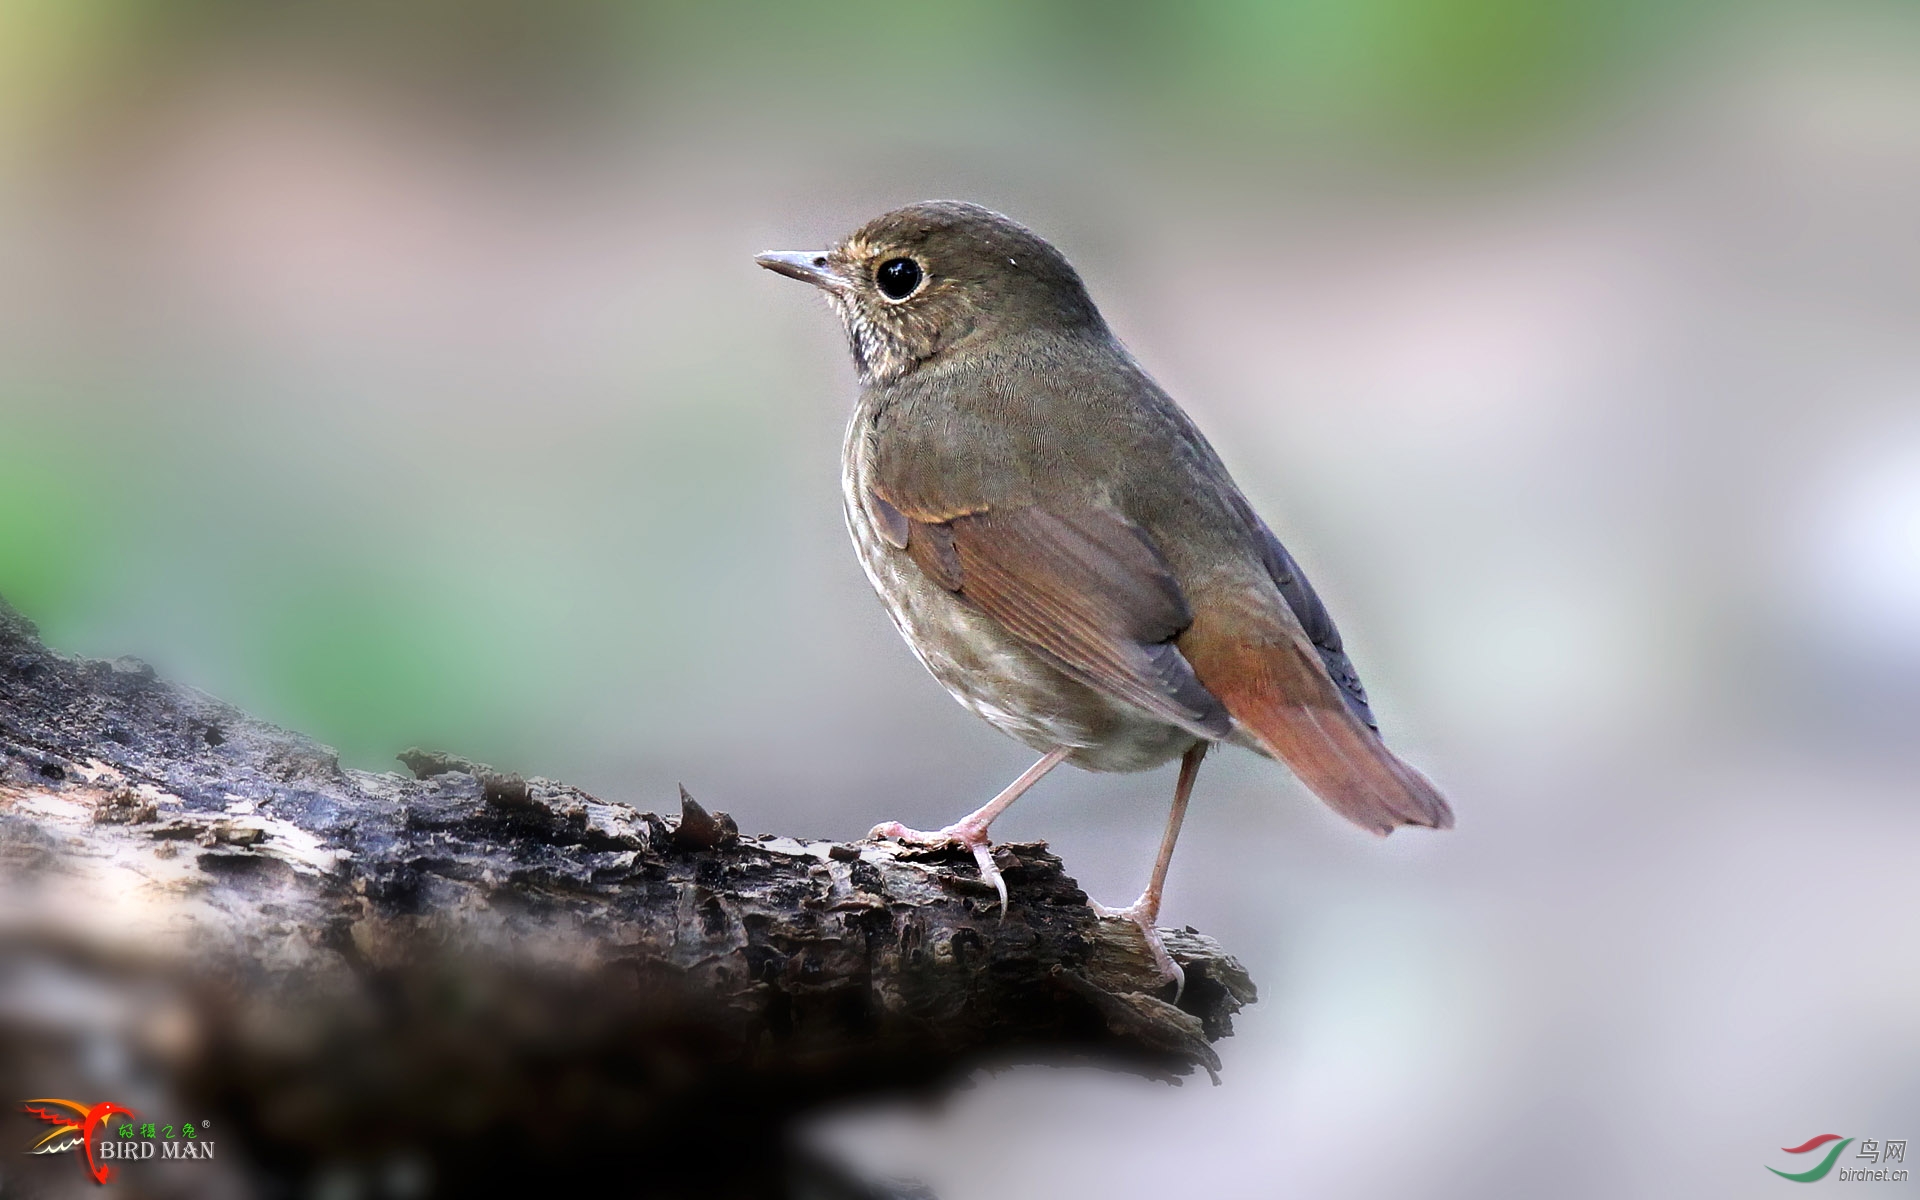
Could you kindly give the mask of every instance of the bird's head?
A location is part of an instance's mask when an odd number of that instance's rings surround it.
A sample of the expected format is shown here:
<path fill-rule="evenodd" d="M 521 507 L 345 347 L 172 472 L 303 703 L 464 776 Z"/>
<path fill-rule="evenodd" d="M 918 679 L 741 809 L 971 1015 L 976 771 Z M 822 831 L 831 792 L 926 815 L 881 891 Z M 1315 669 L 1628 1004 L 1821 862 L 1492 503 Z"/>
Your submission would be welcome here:
<path fill-rule="evenodd" d="M 762 267 L 820 287 L 842 320 L 854 360 L 864 383 L 896 381 L 964 343 L 1031 331 L 1066 333 L 1105 329 L 1077 273 L 1058 251 L 1024 226 L 979 205 L 936 200 L 900 208 L 873 219 L 830 250 L 768 253 L 756 257 Z"/>

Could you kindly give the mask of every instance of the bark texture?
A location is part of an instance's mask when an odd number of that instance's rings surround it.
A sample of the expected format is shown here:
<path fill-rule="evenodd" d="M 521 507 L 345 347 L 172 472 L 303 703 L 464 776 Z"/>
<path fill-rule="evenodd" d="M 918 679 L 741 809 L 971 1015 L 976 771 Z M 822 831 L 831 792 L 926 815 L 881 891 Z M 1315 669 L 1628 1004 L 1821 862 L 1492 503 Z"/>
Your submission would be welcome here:
<path fill-rule="evenodd" d="M 443 754 L 408 751 L 409 776 L 343 769 L 329 749 L 166 681 L 135 660 L 85 661 L 48 652 L 25 621 L 0 603 L 0 1101 L 52 1096 L 111 1101 L 168 1123 L 198 1122 L 220 1147 L 216 1161 L 125 1163 L 116 1184 L 149 1195 L 453 1195 L 478 1187 L 612 1186 L 623 1195 L 914 1195 L 910 1185 L 861 1183 L 795 1148 L 793 1120 L 853 1097 L 937 1088 L 981 1066 L 1080 1060 L 1168 1078 L 1221 1067 L 1212 1046 L 1255 992 L 1239 965 L 1201 934 L 1167 933 L 1188 985 L 1176 1006 L 1131 924 L 1097 919 L 1058 859 L 1037 842 L 999 848 L 1013 903 L 1003 920 L 964 853 L 742 834 L 689 800 L 668 820 L 544 779 L 523 779 Z M 0 1192 L 61 1194 L 93 1187 L 69 1154 L 0 1165 Z M 38 1137 L 10 1102 L 9 1137 Z"/>

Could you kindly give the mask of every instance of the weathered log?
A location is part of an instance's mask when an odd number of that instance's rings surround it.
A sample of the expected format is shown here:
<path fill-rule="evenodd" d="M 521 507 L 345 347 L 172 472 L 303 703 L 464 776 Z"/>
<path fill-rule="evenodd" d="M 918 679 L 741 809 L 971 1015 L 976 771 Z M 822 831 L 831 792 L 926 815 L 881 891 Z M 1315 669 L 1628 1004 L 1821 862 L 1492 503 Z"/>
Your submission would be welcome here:
<path fill-rule="evenodd" d="M 792 1119 L 852 1097 L 937 1087 L 984 1065 L 1084 1060 L 1168 1078 L 1221 1065 L 1211 1046 L 1254 990 L 1238 963 L 1192 930 L 1166 934 L 1188 982 L 1176 1006 L 1131 924 L 1101 920 L 1043 843 L 999 847 L 1013 902 L 1003 918 L 965 853 L 743 835 L 684 795 L 677 821 L 633 810 L 561 783 L 500 773 L 451 756 L 408 751 L 413 778 L 343 768 L 329 749 L 166 681 L 135 660 L 87 661 L 48 652 L 27 622 L 0 603 L 0 1098 L 107 1099 L 215 1140 L 216 1160 L 135 1162 L 117 1168 L 149 1195 L 300 1193 L 343 1179 L 364 1194 L 457 1194 L 475 1186 L 614 1184 L 629 1195 L 785 1195 L 802 1175 L 812 1195 L 890 1195 L 795 1154 Z M 11 1162 L 0 1170 L 39 1189 L 88 1185 L 68 1156 Z"/>

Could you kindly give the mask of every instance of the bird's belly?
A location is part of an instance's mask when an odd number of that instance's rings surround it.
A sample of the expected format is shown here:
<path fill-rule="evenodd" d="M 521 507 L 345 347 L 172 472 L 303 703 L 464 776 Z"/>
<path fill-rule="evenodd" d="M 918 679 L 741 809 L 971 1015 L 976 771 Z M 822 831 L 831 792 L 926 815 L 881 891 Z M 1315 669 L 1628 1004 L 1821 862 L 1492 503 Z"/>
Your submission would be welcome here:
<path fill-rule="evenodd" d="M 1008 734 L 1042 753 L 1067 745 L 1075 750 L 1068 760 L 1087 769 L 1106 771 L 1144 771 L 1180 755 L 1197 740 L 1192 734 L 1081 684 L 984 614 L 928 578 L 909 557 L 881 539 L 859 497 L 866 487 L 860 465 L 849 453 L 845 495 L 845 516 L 859 560 L 894 624 L 926 669 L 960 704 Z"/>

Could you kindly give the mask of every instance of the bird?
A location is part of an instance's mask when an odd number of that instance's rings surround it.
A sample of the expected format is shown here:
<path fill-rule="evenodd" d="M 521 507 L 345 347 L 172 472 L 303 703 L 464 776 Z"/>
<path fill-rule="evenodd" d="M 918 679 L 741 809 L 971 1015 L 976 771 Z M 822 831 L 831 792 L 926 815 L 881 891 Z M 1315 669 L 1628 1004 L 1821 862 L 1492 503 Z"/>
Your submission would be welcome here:
<path fill-rule="evenodd" d="M 1450 829 L 1454 814 L 1436 786 L 1387 748 L 1335 623 L 1294 559 L 1261 519 L 1199 428 L 1114 335 L 1067 257 L 1029 228 L 975 203 L 931 200 L 884 212 L 827 250 L 763 252 L 759 266 L 818 288 L 841 321 L 860 386 L 841 455 L 844 517 L 860 562 L 893 623 L 929 673 L 962 705 L 1042 756 L 987 804 L 936 831 L 883 821 L 868 836 L 970 850 L 1005 915 L 1008 892 L 988 838 L 991 822 L 1061 762 L 1100 772 L 1139 772 L 1180 760 L 1170 813 L 1147 885 L 1135 903 L 1095 913 L 1134 922 L 1177 997 L 1185 982 L 1157 930 L 1166 877 L 1202 760 L 1215 743 L 1230 743 L 1284 763 L 1315 796 L 1352 823 L 1381 836 L 1402 825 Z"/>

